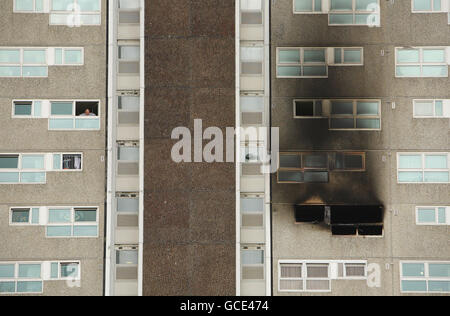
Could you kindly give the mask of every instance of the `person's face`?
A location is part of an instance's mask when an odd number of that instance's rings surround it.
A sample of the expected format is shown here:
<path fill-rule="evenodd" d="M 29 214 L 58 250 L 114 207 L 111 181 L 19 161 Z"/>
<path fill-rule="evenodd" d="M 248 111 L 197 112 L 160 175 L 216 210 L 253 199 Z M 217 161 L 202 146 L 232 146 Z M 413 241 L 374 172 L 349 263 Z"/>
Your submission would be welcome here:
<path fill-rule="evenodd" d="M 88 109 L 86 109 L 84 113 L 87 115 L 91 114 L 90 113 L 90 110 Z"/>

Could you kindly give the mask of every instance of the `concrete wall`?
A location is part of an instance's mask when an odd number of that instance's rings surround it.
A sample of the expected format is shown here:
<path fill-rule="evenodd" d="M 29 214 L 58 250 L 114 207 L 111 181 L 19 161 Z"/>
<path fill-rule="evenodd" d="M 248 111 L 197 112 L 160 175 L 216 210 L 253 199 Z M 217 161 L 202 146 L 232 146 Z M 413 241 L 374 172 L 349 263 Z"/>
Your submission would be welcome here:
<path fill-rule="evenodd" d="M 412 100 L 416 98 L 449 98 L 449 78 L 423 78 L 395 79 L 395 46 L 450 46 L 450 30 L 447 24 L 447 14 L 411 14 L 411 1 L 381 1 L 381 28 L 328 26 L 327 15 L 293 15 L 292 10 L 292 0 L 277 0 L 272 6 L 272 125 L 280 128 L 280 151 L 343 150 L 366 151 L 366 173 L 331 173 L 329 184 L 276 184 L 276 177 L 272 176 L 273 222 L 273 249 L 274 295 L 286 295 L 278 292 L 278 260 L 284 259 L 343 260 L 366 260 L 370 263 L 380 263 L 382 274 L 382 288 L 370 288 L 362 281 L 332 281 L 332 295 L 400 295 L 399 264 L 401 260 L 450 260 L 448 248 L 448 226 L 427 227 L 415 225 L 415 206 L 426 205 L 450 205 L 449 184 L 397 184 L 397 152 L 408 151 L 449 151 L 449 119 L 414 119 Z M 294 205 L 304 202 L 313 196 L 317 196 L 327 203 L 382 203 L 385 207 L 384 238 L 333 237 L 329 228 L 318 225 L 295 224 Z M 293 98 L 347 98 L 374 98 L 382 100 L 382 130 L 366 132 L 350 131 L 328 131 L 328 120 L 305 120 L 293 119 Z M 329 67 L 329 79 L 276 79 L 276 47 L 344 47 L 348 46 L 364 47 L 364 57 L 365 63 L 363 67 Z M 389 102 L 396 102 L 395 110 Z M 381 50 L 385 50 L 386 56 L 381 56 Z"/>
<path fill-rule="evenodd" d="M 44 281 L 44 295 L 103 295 L 103 254 L 105 182 L 106 68 L 106 15 L 107 0 L 102 0 L 102 26 L 88 26 L 71 28 L 64 26 L 49 26 L 49 14 L 27 14 L 13 13 L 13 1 L 1 1 L 0 6 L 0 40 L 1 46 L 25 47 L 29 46 L 46 47 L 84 47 L 84 66 L 50 66 L 48 78 L 0 78 L 0 125 L 2 129 L 2 137 L 0 141 L 0 152 L 14 153 L 39 152 L 84 152 L 83 172 L 48 172 L 46 185 L 0 185 L 0 234 L 2 240 L 8 240 L 0 245 L 0 261 L 37 260 L 81 260 L 81 288 L 69 288 L 64 281 Z M 9 207 L 14 206 L 99 206 L 99 238 L 89 239 L 45 239 L 45 227 L 9 227 Z M 12 99 L 27 99 L 89 99 L 100 100 L 101 129 L 97 131 L 48 131 L 48 119 L 11 119 Z"/>

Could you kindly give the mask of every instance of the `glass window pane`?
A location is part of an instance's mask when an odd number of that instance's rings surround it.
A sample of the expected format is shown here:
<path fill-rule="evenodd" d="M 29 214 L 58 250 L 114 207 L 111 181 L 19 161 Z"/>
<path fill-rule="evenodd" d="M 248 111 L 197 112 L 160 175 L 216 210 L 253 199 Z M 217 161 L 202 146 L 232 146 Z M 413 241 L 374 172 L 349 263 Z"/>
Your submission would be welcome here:
<path fill-rule="evenodd" d="M 140 98 L 137 96 L 119 96 L 118 99 L 118 108 L 122 110 L 134 112 L 139 111 L 140 103 Z"/>
<path fill-rule="evenodd" d="M 95 11 L 100 11 L 100 1 L 98 0 L 77 0 L 79 7 L 80 5 L 80 10 L 86 12 L 86 11 L 90 12 Z"/>
<path fill-rule="evenodd" d="M 423 182 L 423 176 L 422 172 L 403 172 L 403 171 L 398 173 L 398 181 L 401 183 L 416 183 Z"/>
<path fill-rule="evenodd" d="M 427 292 L 427 282 L 425 281 L 407 281 L 403 280 L 402 283 L 402 291 L 405 292 Z"/>
<path fill-rule="evenodd" d="M 303 69 L 303 76 L 312 76 L 310 77 L 319 76 L 323 76 L 321 77 L 327 76 L 327 66 L 304 66 Z"/>
<path fill-rule="evenodd" d="M 420 61 L 420 53 L 418 49 L 401 49 L 397 50 L 397 62 L 400 63 L 419 63 Z"/>
<path fill-rule="evenodd" d="M 351 101 L 332 101 L 331 106 L 332 104 L 332 112 L 330 113 L 338 115 L 343 114 L 353 115 L 353 102 Z"/>
<path fill-rule="evenodd" d="M 2 173 L 4 172 L 0 173 L 0 183 L 18 183 L 19 181 L 19 173 L 15 172 L 11 173 Z"/>
<path fill-rule="evenodd" d="M 402 276 L 405 277 L 425 277 L 425 264 L 421 263 L 403 263 L 402 266 Z"/>
<path fill-rule="evenodd" d="M 399 168 L 404 169 L 421 169 L 422 167 L 422 155 L 403 155 L 403 154 L 399 156 Z"/>
<path fill-rule="evenodd" d="M 304 173 L 302 172 L 295 172 L 283 171 L 279 171 L 278 174 L 278 181 L 281 182 L 288 182 L 303 183 L 304 181 Z"/>
<path fill-rule="evenodd" d="M 321 172 L 310 172 L 308 171 L 304 173 L 304 181 L 307 183 L 328 183 L 328 179 L 329 179 L 327 171 Z"/>
<path fill-rule="evenodd" d="M 444 116 L 443 107 L 443 101 L 439 100 L 440 101 L 435 101 L 435 116 L 440 117 L 440 116 Z"/>
<path fill-rule="evenodd" d="M 441 207 L 439 208 L 438 209 L 438 223 L 441 224 L 446 224 L 446 209 L 445 207 Z"/>
<path fill-rule="evenodd" d="M 429 273 L 430 277 L 441 277 L 450 278 L 450 264 L 431 264 L 430 262 L 429 267 Z"/>
<path fill-rule="evenodd" d="M 34 104 L 34 109 L 33 113 L 34 117 L 40 117 L 41 115 L 42 102 L 40 101 L 35 101 Z"/>
<path fill-rule="evenodd" d="M 60 48 L 56 48 L 55 51 L 55 64 L 57 65 L 61 65 L 63 64 L 62 51 L 64 51 Z"/>
<path fill-rule="evenodd" d="M 0 156 L 0 169 L 17 169 L 18 167 L 18 156 Z"/>
<path fill-rule="evenodd" d="M 444 65 L 440 66 L 423 66 L 423 76 L 428 77 L 447 77 L 448 75 L 448 67 L 447 65 Z"/>
<path fill-rule="evenodd" d="M 372 11 L 367 9 L 369 9 L 369 6 L 373 11 L 373 6 L 378 5 L 377 0 L 356 0 L 356 10 L 363 11 Z"/>
<path fill-rule="evenodd" d="M 19 278 L 32 278 L 39 279 L 41 276 L 41 264 L 19 264 Z"/>
<path fill-rule="evenodd" d="M 15 270 L 15 265 L 13 264 L 0 264 L 0 278 L 6 279 L 9 278 L 14 278 Z"/>
<path fill-rule="evenodd" d="M 71 11 L 73 8 L 74 1 L 72 0 L 52 0 L 52 10 L 61 11 Z"/>
<path fill-rule="evenodd" d="M 39 217 L 40 209 L 38 208 L 33 208 L 32 211 L 32 224 L 39 224 Z"/>
<path fill-rule="evenodd" d="M 344 63 L 360 64 L 362 61 L 362 51 L 359 49 L 344 49 Z"/>
<path fill-rule="evenodd" d="M 304 166 L 306 168 L 327 168 L 328 164 L 328 155 L 326 154 L 305 154 L 304 156 L 303 154 Z"/>
<path fill-rule="evenodd" d="M 300 77 L 301 75 L 301 67 L 299 66 L 281 66 L 277 67 L 277 75 L 281 77 Z"/>
<path fill-rule="evenodd" d="M 64 62 L 65 64 L 76 65 L 82 64 L 82 51 L 79 49 L 65 49 L 64 52 Z"/>
<path fill-rule="evenodd" d="M 16 7 L 15 8 L 16 11 L 33 11 L 34 9 L 33 4 L 33 0 L 15 0 Z"/>
<path fill-rule="evenodd" d="M 261 97 L 242 96 L 240 99 L 240 104 L 242 113 L 243 112 L 260 112 L 264 111 L 264 99 L 265 98 Z"/>
<path fill-rule="evenodd" d="M 15 282 L 0 282 L 0 293 L 15 293 Z"/>
<path fill-rule="evenodd" d="M 41 293 L 42 291 L 43 283 L 42 281 L 38 281 L 28 282 L 21 281 L 17 282 L 17 292 L 20 293 Z"/>
<path fill-rule="evenodd" d="M 356 14 L 355 17 L 355 24 L 358 25 L 373 25 L 377 22 L 379 18 L 375 18 L 375 16 L 370 14 Z"/>
<path fill-rule="evenodd" d="M 26 64 L 46 64 L 46 50 L 29 50 L 25 49 L 23 52 L 23 63 Z"/>
<path fill-rule="evenodd" d="M 60 264 L 61 270 L 61 277 L 64 278 L 68 278 L 72 277 L 73 278 L 77 278 L 79 275 L 79 264 L 77 263 L 62 263 Z"/>
<path fill-rule="evenodd" d="M 441 1 L 443 0 L 433 0 L 433 11 L 440 11 L 441 9 Z"/>
<path fill-rule="evenodd" d="M 279 63 L 300 63 L 300 52 L 297 48 L 296 50 L 280 50 L 279 53 Z"/>
<path fill-rule="evenodd" d="M 313 10 L 313 2 L 310 0 L 295 0 L 294 5 L 295 3 L 295 11 L 298 12 L 312 12 Z"/>
<path fill-rule="evenodd" d="M 356 127 L 362 129 L 379 129 L 381 128 L 381 124 L 380 119 L 357 119 L 356 122 Z"/>
<path fill-rule="evenodd" d="M 12 223 L 29 223 L 30 215 L 30 210 L 28 209 L 18 209 L 16 210 L 12 210 Z"/>
<path fill-rule="evenodd" d="M 57 263 L 51 263 L 51 277 L 52 279 L 56 279 L 59 278 L 59 264 Z"/>
<path fill-rule="evenodd" d="M 137 147 L 119 147 L 118 152 L 118 160 L 123 161 L 139 161 L 139 159 L 140 149 Z"/>
<path fill-rule="evenodd" d="M 38 66 L 40 67 L 32 66 L 24 66 L 22 69 L 22 75 L 25 77 L 47 77 L 48 75 L 48 67 L 44 66 L 45 67 Z"/>
<path fill-rule="evenodd" d="M 23 155 L 22 158 L 22 169 L 44 169 L 44 156 L 42 155 Z"/>
<path fill-rule="evenodd" d="M 314 11 L 317 12 L 321 12 L 322 10 L 322 0 L 314 0 Z"/>
<path fill-rule="evenodd" d="M 241 253 L 241 260 L 242 264 L 263 264 L 264 262 L 264 251 L 262 250 L 242 250 Z"/>
<path fill-rule="evenodd" d="M 80 17 L 80 21 L 82 25 L 100 25 L 101 23 L 101 18 L 100 14 L 81 14 Z"/>
<path fill-rule="evenodd" d="M 98 233 L 96 232 L 98 231 L 97 226 L 74 226 L 73 229 L 73 236 L 82 237 L 96 237 Z"/>
<path fill-rule="evenodd" d="M 97 210 L 95 209 L 76 209 L 75 212 L 75 222 L 96 222 L 97 220 Z"/>
<path fill-rule="evenodd" d="M 339 64 L 342 63 L 342 49 L 340 48 L 335 48 L 334 50 L 335 60 L 335 64 Z"/>
<path fill-rule="evenodd" d="M 116 264 L 127 264 L 134 265 L 138 264 L 138 251 L 136 250 L 117 250 L 116 253 Z"/>
<path fill-rule="evenodd" d="M 32 103 L 30 102 L 14 102 L 14 115 L 25 116 L 31 116 L 32 112 Z"/>
<path fill-rule="evenodd" d="M 397 66 L 396 68 L 396 72 L 398 77 L 420 77 L 421 75 L 421 70 L 420 66 Z"/>
<path fill-rule="evenodd" d="M 330 14 L 329 17 L 329 23 L 332 25 L 336 24 L 337 25 L 352 25 L 353 23 L 353 14 Z"/>
<path fill-rule="evenodd" d="M 438 63 L 444 63 L 445 61 L 445 50 L 443 49 L 427 49 L 423 50 L 423 62 Z"/>
<path fill-rule="evenodd" d="M 49 217 L 48 222 L 51 223 L 69 223 L 72 221 L 71 214 L 71 209 L 50 209 L 49 212 Z"/>
<path fill-rule="evenodd" d="M 433 101 L 416 101 L 414 104 L 415 109 L 414 107 L 415 115 L 418 116 L 432 116 L 434 115 L 433 106 Z"/>
<path fill-rule="evenodd" d="M 425 155 L 425 168 L 430 169 L 447 169 L 447 164 L 448 156 L 446 155 Z"/>
<path fill-rule="evenodd" d="M 331 10 L 350 10 L 350 12 L 353 8 L 352 0 L 331 0 Z"/>
<path fill-rule="evenodd" d="M 118 198 L 117 201 L 117 211 L 123 213 L 121 212 L 132 213 L 138 213 L 139 211 L 139 199 L 137 198 Z"/>
<path fill-rule="evenodd" d="M 54 154 L 53 157 L 53 169 L 56 170 L 60 170 L 61 168 L 61 155 L 59 154 Z"/>
<path fill-rule="evenodd" d="M 301 168 L 302 163 L 301 162 L 301 156 L 299 155 L 286 155 L 284 154 L 279 156 L 280 160 L 279 165 L 280 163 L 280 168 Z"/>
<path fill-rule="evenodd" d="M 0 63 L 15 64 L 19 64 L 20 62 L 20 50 L 18 49 L 0 49 Z"/>
<path fill-rule="evenodd" d="M 435 223 L 436 219 L 435 214 L 435 209 L 433 208 L 429 209 L 421 208 L 418 211 L 418 222 L 421 223 Z"/>
<path fill-rule="evenodd" d="M 47 237 L 70 237 L 72 234 L 72 227 L 70 226 L 48 226 L 47 229 Z"/>
<path fill-rule="evenodd" d="M 415 11 L 431 11 L 432 9 L 432 0 L 413 0 L 413 7 Z"/>
<path fill-rule="evenodd" d="M 49 129 L 71 129 L 73 128 L 74 120 L 75 119 L 50 119 L 49 122 Z"/>
<path fill-rule="evenodd" d="M 262 198 L 242 198 L 240 199 L 241 205 L 241 212 L 244 213 L 262 213 L 264 210 L 264 199 Z"/>
<path fill-rule="evenodd" d="M 358 101 L 357 104 L 357 114 L 360 115 L 378 115 L 379 113 L 379 104 L 378 102 L 364 101 Z"/>
<path fill-rule="evenodd" d="M 138 46 L 119 46 L 119 59 L 124 60 L 140 60 L 140 47 Z M 242 48 L 241 51 L 245 50 L 246 49 Z"/>
<path fill-rule="evenodd" d="M 18 67 L 12 66 L 0 66 L 0 77 L 20 77 L 21 75 L 21 67 L 17 66 Z"/>
<path fill-rule="evenodd" d="M 73 102 L 52 102 L 51 105 L 51 115 L 73 115 Z"/>
<path fill-rule="evenodd" d="M 44 172 L 24 172 L 22 173 L 21 174 L 21 183 L 45 183 L 46 181 L 46 173 Z"/>
<path fill-rule="evenodd" d="M 449 293 L 450 291 L 450 281 L 429 281 L 428 284 L 429 290 L 430 292 Z"/>
<path fill-rule="evenodd" d="M 304 52 L 304 62 L 307 63 L 325 63 L 325 50 L 305 49 Z"/>
<path fill-rule="evenodd" d="M 100 119 L 83 118 L 83 119 L 78 118 L 76 119 L 75 120 L 75 128 L 78 129 L 99 129 L 100 127 Z"/>
<path fill-rule="evenodd" d="M 331 119 L 330 122 L 330 128 L 335 129 L 345 129 L 354 128 L 354 119 L 352 118 L 346 118 L 344 119 Z"/>
<path fill-rule="evenodd" d="M 434 183 L 445 183 L 449 182 L 450 178 L 449 176 L 449 172 L 425 172 L 425 176 L 424 180 L 425 182 Z"/>
<path fill-rule="evenodd" d="M 43 12 L 43 0 L 35 0 L 35 11 L 38 12 Z"/>

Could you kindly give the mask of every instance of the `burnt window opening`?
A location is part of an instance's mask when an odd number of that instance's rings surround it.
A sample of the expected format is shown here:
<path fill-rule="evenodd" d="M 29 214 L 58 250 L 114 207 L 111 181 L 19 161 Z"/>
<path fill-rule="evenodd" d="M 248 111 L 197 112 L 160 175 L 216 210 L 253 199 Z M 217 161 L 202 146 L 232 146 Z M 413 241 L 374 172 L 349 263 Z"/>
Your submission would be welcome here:
<path fill-rule="evenodd" d="M 322 101 L 318 100 L 294 100 L 294 116 L 299 118 L 304 117 L 322 117 Z"/>
<path fill-rule="evenodd" d="M 331 227 L 332 235 L 337 236 L 383 236 L 384 229 L 383 225 L 335 225 Z"/>
<path fill-rule="evenodd" d="M 365 154 L 363 153 L 336 153 L 335 158 L 334 160 L 335 164 L 334 166 L 336 170 L 365 170 Z"/>
<path fill-rule="evenodd" d="M 75 104 L 75 112 L 76 116 L 98 116 L 99 114 L 99 102 L 97 101 L 77 101 Z"/>
<path fill-rule="evenodd" d="M 360 224 L 372 224 L 383 223 L 383 207 L 379 206 L 351 205 L 336 205 L 328 207 L 326 210 L 325 220 L 327 224 L 332 225 Z"/>
<path fill-rule="evenodd" d="M 321 205 L 309 205 L 301 206 L 297 205 L 296 207 L 295 205 L 295 217 L 296 223 L 319 223 L 324 222 L 325 216 L 324 218 L 325 212 L 325 207 Z"/>

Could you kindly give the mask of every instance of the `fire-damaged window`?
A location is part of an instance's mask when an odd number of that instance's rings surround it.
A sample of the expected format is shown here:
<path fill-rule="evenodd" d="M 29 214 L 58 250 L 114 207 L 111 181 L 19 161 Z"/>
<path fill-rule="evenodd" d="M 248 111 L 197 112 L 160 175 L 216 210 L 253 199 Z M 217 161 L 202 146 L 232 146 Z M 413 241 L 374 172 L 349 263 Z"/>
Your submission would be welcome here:
<path fill-rule="evenodd" d="M 323 223 L 331 227 L 332 234 L 336 236 L 383 236 L 383 220 L 384 222 L 383 206 L 375 205 L 333 205 L 329 206 L 321 205 L 295 205 L 295 219 L 296 223 Z"/>
<path fill-rule="evenodd" d="M 279 158 L 278 183 L 289 183 L 293 184 L 300 183 L 329 183 L 329 173 L 333 171 L 365 171 L 365 153 L 355 152 L 341 152 L 337 153 L 317 152 L 304 153 L 294 152 L 289 153 L 280 153 Z"/>

